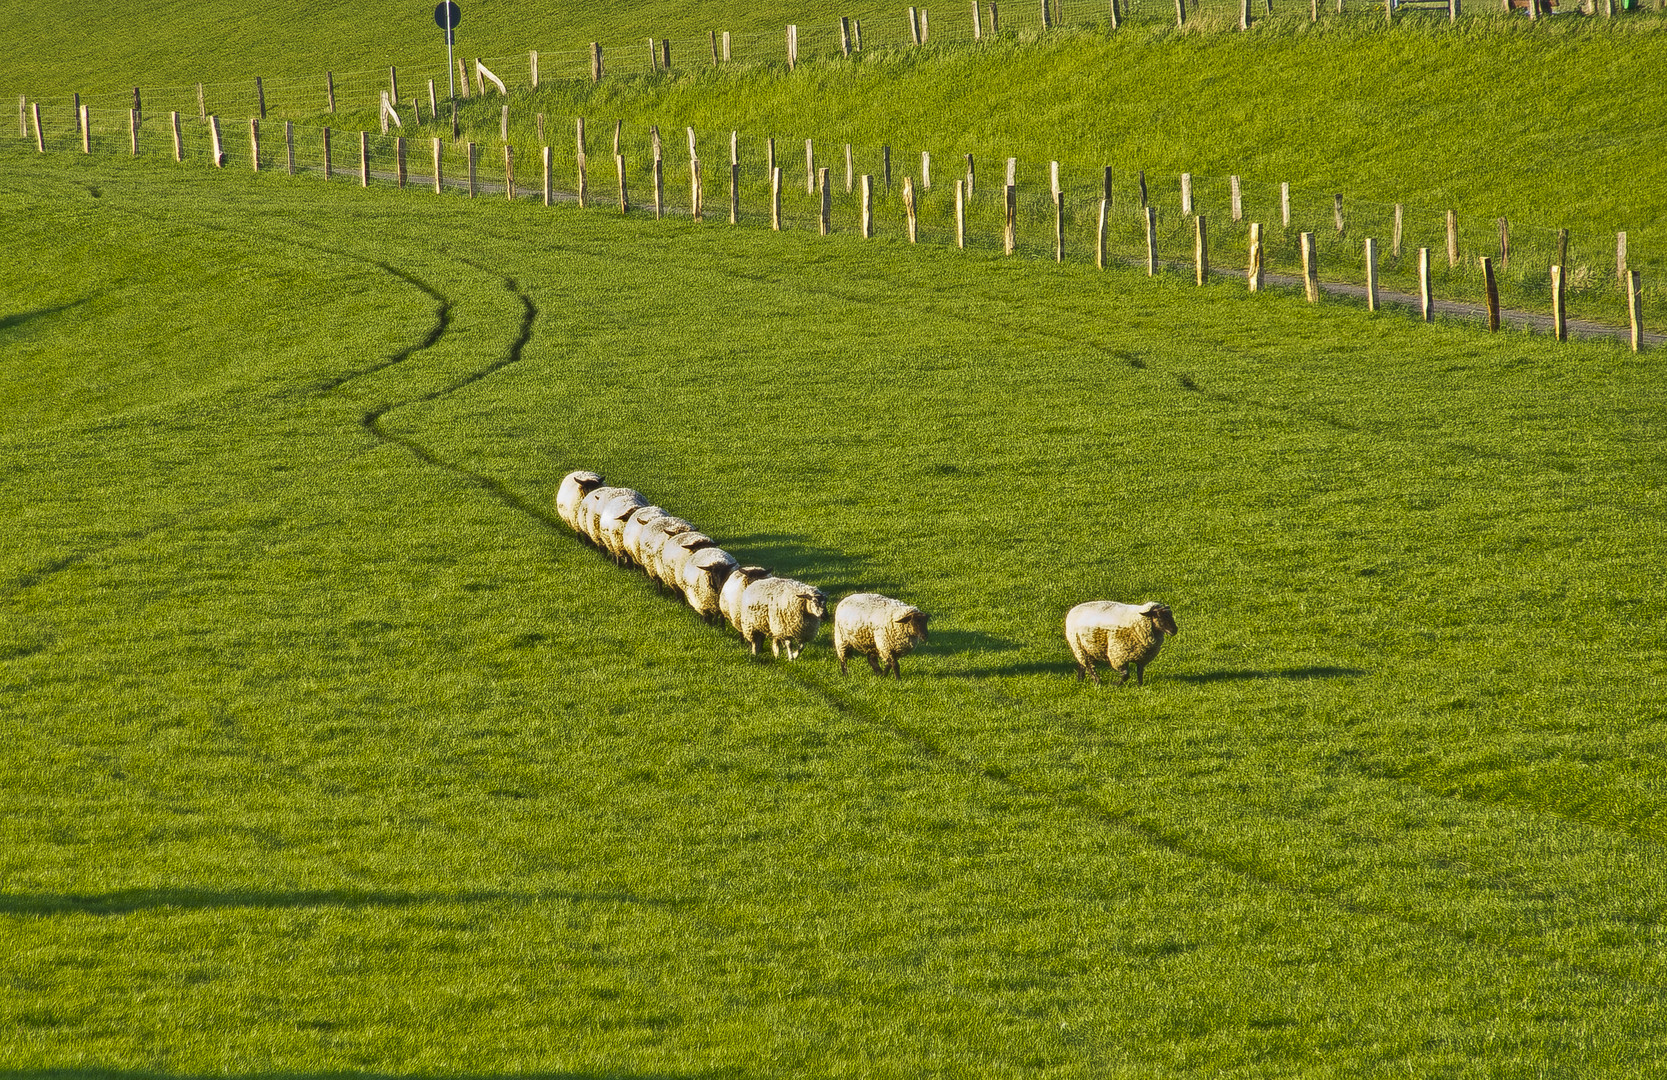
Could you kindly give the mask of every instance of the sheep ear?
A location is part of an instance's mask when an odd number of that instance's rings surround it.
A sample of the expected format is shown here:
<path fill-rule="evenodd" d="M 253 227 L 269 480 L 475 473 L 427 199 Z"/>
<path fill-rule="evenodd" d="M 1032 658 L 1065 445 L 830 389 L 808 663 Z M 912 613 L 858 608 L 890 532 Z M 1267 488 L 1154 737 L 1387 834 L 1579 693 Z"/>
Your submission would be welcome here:
<path fill-rule="evenodd" d="M 1142 605 L 1138 610 L 1140 614 L 1148 616 L 1152 615 L 1164 605 L 1155 601 L 1149 601 Z"/>
<path fill-rule="evenodd" d="M 913 609 L 906 609 L 894 617 L 894 622 L 901 623 L 908 623 L 919 616 L 924 622 L 924 615 L 917 610 Z"/>

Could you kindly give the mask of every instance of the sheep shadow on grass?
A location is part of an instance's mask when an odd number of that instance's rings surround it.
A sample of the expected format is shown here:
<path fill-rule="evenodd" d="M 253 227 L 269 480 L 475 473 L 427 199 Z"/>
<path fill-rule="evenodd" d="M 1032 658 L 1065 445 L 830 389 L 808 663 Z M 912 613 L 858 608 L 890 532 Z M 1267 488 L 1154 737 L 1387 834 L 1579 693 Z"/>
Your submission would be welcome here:
<path fill-rule="evenodd" d="M 401 891 L 313 890 L 201 890 L 186 888 L 134 888 L 101 893 L 57 894 L 11 894 L 0 896 L 0 914 L 41 915 L 74 914 L 109 915 L 168 909 L 183 910 L 335 908 L 350 909 L 413 907 L 428 904 L 475 904 L 505 902 L 541 903 L 550 901 L 680 907 L 689 903 L 683 899 L 646 897 L 624 892 L 517 891 L 478 891 L 419 893 Z"/>
<path fill-rule="evenodd" d="M 1328 679 L 1358 678 L 1370 674 L 1366 669 L 1336 666 L 1310 666 L 1273 670 L 1260 669 L 1240 670 L 1222 670 L 1192 673 L 1177 673 L 1167 677 L 1179 682 L 1202 683 L 1275 680 L 1292 681 L 1310 681 Z"/>
<path fill-rule="evenodd" d="M 760 533 L 723 538 L 720 545 L 743 565 L 757 565 L 769 568 L 775 576 L 802 580 L 822 590 L 830 599 L 861 592 L 878 592 L 892 595 L 902 587 L 900 582 L 871 576 L 861 562 L 843 552 L 814 544 L 807 537 L 793 534 Z"/>

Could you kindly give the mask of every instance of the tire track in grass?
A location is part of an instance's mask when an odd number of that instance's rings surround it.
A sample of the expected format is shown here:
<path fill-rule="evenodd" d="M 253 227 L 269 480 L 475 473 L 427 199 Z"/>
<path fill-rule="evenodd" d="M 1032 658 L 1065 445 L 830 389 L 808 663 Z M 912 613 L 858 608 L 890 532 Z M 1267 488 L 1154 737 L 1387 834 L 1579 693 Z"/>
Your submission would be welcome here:
<path fill-rule="evenodd" d="M 824 686 L 806 670 L 784 667 L 781 673 L 834 712 L 873 728 L 890 732 L 926 760 L 971 777 L 997 783 L 1014 792 L 1076 812 L 1152 847 L 1186 860 L 1219 868 L 1261 888 L 1326 905 L 1347 916 L 1398 923 L 1425 935 L 1446 940 L 1466 949 L 1485 948 L 1515 963 L 1538 970 L 1565 970 L 1596 981 L 1650 995 L 1660 994 L 1667 984 L 1647 981 L 1535 947 L 1466 930 L 1431 916 L 1364 904 L 1300 881 L 1289 881 L 1247 860 L 1196 842 L 1179 831 L 1150 821 L 1136 811 L 1113 808 L 1087 794 L 1069 792 L 1025 781 L 1007 769 L 960 755 L 930 734 L 882 716 L 877 709 Z M 980 682 L 977 690 L 1007 706 L 1079 731 L 1088 730 L 1081 721 L 1024 701 Z"/>

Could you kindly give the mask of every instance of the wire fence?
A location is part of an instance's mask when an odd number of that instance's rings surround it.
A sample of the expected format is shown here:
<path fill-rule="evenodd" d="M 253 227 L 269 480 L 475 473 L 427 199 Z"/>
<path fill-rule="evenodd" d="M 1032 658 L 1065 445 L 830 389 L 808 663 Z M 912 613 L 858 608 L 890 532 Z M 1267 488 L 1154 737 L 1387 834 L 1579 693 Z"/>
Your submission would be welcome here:
<path fill-rule="evenodd" d="M 1427 206 L 1384 203 L 1250 178 L 1072 169 L 1050 161 L 1005 159 L 720 130 L 666 129 L 625 122 L 597 124 L 509 107 L 515 97 L 494 95 L 499 130 L 472 142 L 451 139 L 451 120 L 421 106 L 407 109 L 385 136 L 360 113 L 347 128 L 291 121 L 179 116 L 178 154 L 183 161 L 213 166 L 216 127 L 222 166 L 364 181 L 433 190 L 437 144 L 441 191 L 504 198 L 510 182 L 518 199 L 580 200 L 581 128 L 585 204 L 618 210 L 622 175 L 628 212 L 690 218 L 695 212 L 693 174 L 699 161 L 702 220 L 740 225 L 774 227 L 774 168 L 780 168 L 780 228 L 822 229 L 822 169 L 827 170 L 829 232 L 862 231 L 861 177 L 872 176 L 871 233 L 877 237 L 909 237 L 905 185 L 914 191 L 915 242 L 962 246 L 974 253 L 1007 254 L 1006 186 L 1014 185 L 1013 256 L 1093 264 L 1101 258 L 1100 208 L 1106 200 L 1105 255 L 1107 262 L 1147 264 L 1149 206 L 1158 261 L 1170 272 L 1192 273 L 1199 218 L 1206 223 L 1209 262 L 1217 270 L 1247 266 L 1252 223 L 1261 225 L 1262 268 L 1273 275 L 1301 274 L 1300 236 L 1312 233 L 1323 280 L 1366 285 L 1365 241 L 1376 239 L 1378 283 L 1386 292 L 1419 293 L 1419 248 L 1429 249 L 1432 289 L 1443 299 L 1481 303 L 1486 296 L 1483 258 L 1489 260 L 1504 307 L 1546 313 L 1553 304 L 1551 266 L 1561 266 L 1568 317 L 1623 326 L 1629 321 L 1627 270 L 1642 273 L 1641 313 L 1652 326 L 1667 321 L 1667 271 L 1658 254 L 1626 250 L 1624 234 L 1581 234 Z M 116 111 L 87 104 L 85 136 L 62 115 L 48 149 L 107 155 L 174 156 L 173 113 Z M 476 110 L 475 129 L 490 111 Z"/>

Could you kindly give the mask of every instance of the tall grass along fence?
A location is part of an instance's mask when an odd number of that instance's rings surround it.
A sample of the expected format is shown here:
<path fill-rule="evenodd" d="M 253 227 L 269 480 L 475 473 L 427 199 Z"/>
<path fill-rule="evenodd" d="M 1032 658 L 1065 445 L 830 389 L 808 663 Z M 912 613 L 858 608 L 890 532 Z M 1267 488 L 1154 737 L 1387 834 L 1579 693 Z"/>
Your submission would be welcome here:
<path fill-rule="evenodd" d="M 1592 235 L 1445 208 L 1375 202 L 1268 178 L 1061 169 L 1059 162 L 976 158 L 964 153 L 854 145 L 806 137 L 689 129 L 675 132 L 538 112 L 485 62 L 475 60 L 467 73 L 477 84 L 463 107 L 471 130 L 492 135 L 463 142 L 439 88 L 426 79 L 408 103 L 397 67 L 388 69 L 371 109 L 346 110 L 344 83 L 326 80 L 344 126 L 280 118 L 265 104 L 281 88 L 257 79 L 251 115 L 231 121 L 207 110 L 206 91 L 194 93 L 196 109 L 159 109 L 156 91 L 136 89 L 117 104 L 79 98 L 47 105 L 20 99 L 20 135 L 38 151 L 69 150 L 85 154 L 171 155 L 177 161 L 484 197 L 523 199 L 716 222 L 902 238 L 998 255 L 1144 267 L 1149 274 L 1187 272 L 1201 284 L 1227 271 L 1252 287 L 1298 285 L 1316 300 L 1326 286 L 1354 291 L 1372 308 L 1397 295 L 1429 320 L 1447 301 L 1476 305 L 1496 328 L 1506 308 L 1536 314 L 1561 338 L 1574 320 L 1628 325 L 1634 349 L 1653 339 L 1642 328 L 1667 316 L 1659 259 L 1628 248 L 1626 232 Z M 535 86 L 542 57 L 534 57 L 526 78 Z"/>

